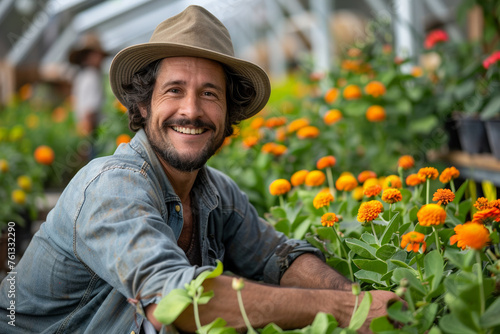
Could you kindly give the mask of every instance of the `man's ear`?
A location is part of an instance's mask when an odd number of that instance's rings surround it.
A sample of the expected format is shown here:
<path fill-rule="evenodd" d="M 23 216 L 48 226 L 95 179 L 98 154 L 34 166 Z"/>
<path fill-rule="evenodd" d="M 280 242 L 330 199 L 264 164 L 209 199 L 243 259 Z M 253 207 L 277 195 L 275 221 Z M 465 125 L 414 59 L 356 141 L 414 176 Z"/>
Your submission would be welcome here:
<path fill-rule="evenodd" d="M 141 116 L 146 119 L 148 114 L 147 109 L 145 106 L 140 105 L 138 106 Z"/>

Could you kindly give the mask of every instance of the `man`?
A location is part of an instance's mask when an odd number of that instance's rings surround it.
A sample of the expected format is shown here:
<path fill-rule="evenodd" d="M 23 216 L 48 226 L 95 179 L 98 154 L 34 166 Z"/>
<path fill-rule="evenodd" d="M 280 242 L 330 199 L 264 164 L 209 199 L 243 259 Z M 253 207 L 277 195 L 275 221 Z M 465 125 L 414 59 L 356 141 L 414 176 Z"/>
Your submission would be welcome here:
<path fill-rule="evenodd" d="M 200 6 L 191 7 L 158 25 L 149 43 L 133 46 L 121 51 L 114 59 L 110 72 L 111 86 L 118 99 L 129 108 L 130 127 L 138 132 L 130 144 L 120 146 L 113 156 L 93 160 L 74 177 L 34 238 L 16 269 L 16 327 L 11 328 L 0 321 L 0 332 L 73 333 L 85 332 L 108 333 L 137 333 L 154 327 L 163 332 L 176 330 L 160 326 L 153 315 L 157 303 L 173 289 L 182 288 L 200 273 L 213 267 L 219 259 L 227 270 L 252 280 L 273 284 L 247 282 L 242 292 L 247 312 L 254 327 L 263 327 L 271 321 L 284 328 L 298 328 L 309 325 L 319 311 L 332 313 L 344 327 L 348 324 L 354 305 L 350 282 L 323 262 L 319 251 L 304 241 L 288 240 L 259 218 L 247 198 L 227 176 L 205 166 L 205 162 L 221 145 L 225 137 L 232 133 L 232 125 L 257 113 L 268 100 L 270 88 L 267 76 L 258 66 L 234 57 L 228 31 L 214 16 Z M 232 327 L 245 329 L 229 275 L 205 281 L 205 289 L 214 291 L 215 297 L 200 309 L 202 324 L 221 316 Z M 385 314 L 386 303 L 396 297 L 393 293 L 375 290 L 370 318 Z M 188 309 L 173 323 L 179 330 L 195 332 L 192 309 Z M 4 298 L 0 302 L 1 312 L 5 313 L 9 302 Z M 9 284 L 3 280 L 0 292 L 4 297 Z"/>

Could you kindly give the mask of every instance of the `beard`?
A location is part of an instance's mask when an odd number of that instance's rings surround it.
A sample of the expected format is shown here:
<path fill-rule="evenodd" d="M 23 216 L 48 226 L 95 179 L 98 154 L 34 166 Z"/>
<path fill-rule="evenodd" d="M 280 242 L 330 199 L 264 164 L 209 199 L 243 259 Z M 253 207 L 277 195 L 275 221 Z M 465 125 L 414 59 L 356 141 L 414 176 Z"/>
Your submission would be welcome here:
<path fill-rule="evenodd" d="M 173 125 L 182 126 L 207 127 L 215 132 L 216 128 L 212 123 L 207 123 L 197 119 L 194 122 L 188 119 L 170 120 L 165 121 L 159 129 L 155 132 L 151 131 L 151 125 L 150 116 L 146 121 L 145 131 L 150 144 L 157 155 L 166 163 L 172 167 L 182 172 L 192 172 L 201 169 L 212 155 L 221 147 L 224 141 L 224 136 L 222 135 L 218 138 L 214 135 L 207 142 L 200 152 L 193 152 L 189 154 L 181 155 L 170 141 L 164 139 L 160 136 L 160 132 L 166 132 L 167 129 Z"/>

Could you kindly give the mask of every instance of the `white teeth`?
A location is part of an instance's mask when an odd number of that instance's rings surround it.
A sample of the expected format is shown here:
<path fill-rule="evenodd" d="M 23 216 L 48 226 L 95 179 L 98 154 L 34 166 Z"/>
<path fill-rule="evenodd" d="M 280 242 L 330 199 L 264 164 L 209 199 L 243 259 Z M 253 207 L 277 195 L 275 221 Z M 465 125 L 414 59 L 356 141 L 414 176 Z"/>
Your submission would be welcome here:
<path fill-rule="evenodd" d="M 194 135 L 196 134 L 200 134 L 204 132 L 204 129 L 200 128 L 192 129 L 194 128 L 177 127 L 173 127 L 174 130 L 178 132 L 186 134 L 190 134 Z"/>

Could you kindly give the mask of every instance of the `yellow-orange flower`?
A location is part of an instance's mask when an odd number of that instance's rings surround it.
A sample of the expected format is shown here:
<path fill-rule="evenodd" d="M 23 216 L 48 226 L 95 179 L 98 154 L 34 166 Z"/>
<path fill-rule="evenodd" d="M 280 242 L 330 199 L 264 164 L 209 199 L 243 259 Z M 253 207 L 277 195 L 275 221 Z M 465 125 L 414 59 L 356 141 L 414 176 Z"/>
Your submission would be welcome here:
<path fill-rule="evenodd" d="M 479 211 L 477 211 L 473 216 L 472 222 L 476 223 L 489 224 L 493 222 L 493 221 L 498 222 L 500 222 L 500 209 L 496 207 L 492 207 Z"/>
<path fill-rule="evenodd" d="M 495 207 L 499 209 L 500 209 L 500 199 L 496 199 L 498 200 L 495 200 L 489 203 L 490 208 L 491 207 Z"/>
<path fill-rule="evenodd" d="M 329 156 L 325 156 L 319 159 L 316 164 L 317 169 L 322 169 L 335 166 L 336 162 L 336 158 L 334 156 L 330 155 Z"/>
<path fill-rule="evenodd" d="M 271 195 L 278 196 L 285 194 L 291 190 L 291 185 L 289 181 L 285 179 L 277 179 L 270 184 L 269 189 Z"/>
<path fill-rule="evenodd" d="M 291 184 L 294 186 L 298 186 L 304 184 L 306 177 L 309 172 L 310 171 L 303 169 L 305 170 L 300 170 L 294 173 L 291 177 Z"/>
<path fill-rule="evenodd" d="M 367 180 L 371 178 L 377 178 L 377 174 L 374 172 L 369 170 L 365 170 L 358 174 L 357 178 L 360 183 L 364 183 Z"/>
<path fill-rule="evenodd" d="M 474 204 L 474 206 L 477 210 L 481 211 L 482 210 L 488 209 L 490 206 L 489 207 L 489 202 L 487 198 L 483 197 L 479 197 Z"/>
<path fill-rule="evenodd" d="M 293 121 L 288 124 L 288 132 L 290 133 L 298 131 L 300 129 L 305 127 L 309 125 L 309 120 L 305 118 L 300 118 Z"/>
<path fill-rule="evenodd" d="M 26 193 L 22 190 L 20 189 L 16 189 L 11 192 L 11 198 L 13 202 L 20 205 L 24 205 L 26 203 L 27 197 Z"/>
<path fill-rule="evenodd" d="M 257 130 L 261 128 L 265 123 L 265 119 L 262 117 L 257 117 L 253 118 L 250 124 L 250 127 L 255 130 Z"/>
<path fill-rule="evenodd" d="M 364 195 L 368 197 L 373 197 L 379 195 L 382 190 L 382 188 L 379 184 L 375 184 L 364 188 Z"/>
<path fill-rule="evenodd" d="M 66 120 L 68 116 L 68 110 L 62 107 L 57 107 L 52 111 L 51 116 L 52 120 L 56 123 L 60 123 Z"/>
<path fill-rule="evenodd" d="M 25 120 L 26 126 L 31 129 L 34 129 L 38 127 L 40 123 L 40 120 L 38 116 L 34 114 L 31 114 L 27 116 Z"/>
<path fill-rule="evenodd" d="M 120 112 L 124 114 L 129 110 L 120 102 L 121 101 L 115 100 L 114 103 L 114 107 Z"/>
<path fill-rule="evenodd" d="M 421 168 L 418 172 L 419 177 L 423 178 L 424 179 L 430 179 L 435 180 L 438 176 L 439 174 L 437 169 L 433 167 L 423 167 L 425 168 Z"/>
<path fill-rule="evenodd" d="M 378 185 L 382 184 L 380 183 L 378 178 L 369 178 L 365 180 L 363 184 L 364 189 L 374 185 Z"/>
<path fill-rule="evenodd" d="M 386 91 L 385 85 L 382 83 L 378 81 L 371 81 L 366 85 L 364 89 L 366 94 L 375 97 L 375 98 L 384 95 Z"/>
<path fill-rule="evenodd" d="M 320 132 L 318 128 L 314 126 L 307 126 L 302 128 L 297 131 L 297 137 L 301 139 L 310 138 L 315 138 L 319 136 Z"/>
<path fill-rule="evenodd" d="M 337 109 L 331 109 L 324 115 L 323 119 L 326 125 L 331 125 L 337 122 L 342 119 L 343 116 L 341 111 Z"/>
<path fill-rule="evenodd" d="M 481 250 L 490 242 L 489 231 L 484 225 L 472 222 L 468 222 L 470 223 L 460 224 L 454 227 L 455 235 L 450 237 L 450 245 L 457 243 L 457 246 L 463 250 L 469 247 L 476 250 Z"/>
<path fill-rule="evenodd" d="M 32 96 L 33 91 L 32 86 L 31 84 L 27 83 L 20 87 L 19 92 L 19 97 L 24 101 L 28 99 Z"/>
<path fill-rule="evenodd" d="M 419 77 L 423 76 L 423 70 L 422 68 L 418 66 L 414 66 L 411 71 L 411 75 L 415 77 Z"/>
<path fill-rule="evenodd" d="M 373 105 L 369 107 L 368 108 L 366 112 L 366 119 L 371 122 L 378 122 L 382 121 L 386 119 L 386 115 L 385 110 L 382 106 L 377 105 Z"/>
<path fill-rule="evenodd" d="M 287 147 L 284 145 L 278 144 L 274 146 L 271 153 L 276 156 L 280 156 L 287 152 Z"/>
<path fill-rule="evenodd" d="M 426 248 L 425 235 L 423 234 L 418 232 L 412 231 L 402 236 L 401 244 L 401 248 L 406 250 L 409 251 L 418 252 L 421 244 L 422 253 L 423 251 L 424 253 Z"/>
<path fill-rule="evenodd" d="M 249 136 L 243 139 L 243 146 L 247 148 L 250 148 L 254 146 L 258 143 L 259 138 L 256 136 Z"/>
<path fill-rule="evenodd" d="M 352 192 L 352 196 L 355 200 L 359 201 L 363 199 L 364 193 L 363 187 L 361 186 L 357 186 Z"/>
<path fill-rule="evenodd" d="M 352 100 L 359 99 L 362 95 L 361 88 L 360 90 L 359 86 L 352 84 L 350 84 L 345 87 L 343 91 L 343 97 L 347 100 Z"/>
<path fill-rule="evenodd" d="M 315 197 L 313 200 L 313 206 L 317 209 L 321 208 L 325 206 L 329 206 L 330 202 L 332 202 L 334 199 L 333 195 L 328 191 L 320 191 Z"/>
<path fill-rule="evenodd" d="M 445 168 L 439 177 L 439 181 L 445 184 L 449 182 L 453 179 L 454 179 L 458 178 L 460 174 L 459 170 L 452 166 L 453 167 Z"/>
<path fill-rule="evenodd" d="M 118 146 L 123 143 L 128 143 L 132 140 L 131 139 L 130 135 L 126 134 L 120 134 L 116 139 L 116 145 Z"/>
<path fill-rule="evenodd" d="M 413 157 L 409 155 L 402 155 L 398 160 L 398 167 L 400 167 L 406 170 L 407 169 L 413 168 L 415 166 L 415 162 Z"/>
<path fill-rule="evenodd" d="M 335 223 L 339 221 L 338 217 L 333 213 L 328 212 L 321 216 L 321 224 L 324 226 L 330 227 L 334 226 Z"/>
<path fill-rule="evenodd" d="M 425 180 L 417 174 L 411 174 L 407 176 L 406 180 L 406 184 L 409 186 L 416 186 L 424 182 Z"/>
<path fill-rule="evenodd" d="M 339 90 L 336 88 L 330 88 L 326 93 L 324 97 L 325 102 L 329 104 L 331 104 L 337 100 L 339 94 Z"/>
<path fill-rule="evenodd" d="M 272 153 L 274 149 L 277 144 L 272 142 L 270 142 L 265 144 L 264 144 L 261 149 L 262 152 L 265 153 Z"/>
<path fill-rule="evenodd" d="M 440 225 L 444 223 L 446 218 L 446 211 L 440 205 L 431 203 L 423 206 L 420 209 L 417 213 L 417 217 L 420 225 L 425 226 Z"/>
<path fill-rule="evenodd" d="M 398 188 L 398 189 L 402 188 L 402 182 L 399 176 L 397 175 L 390 175 L 386 177 L 383 182 L 383 188 L 384 190 L 388 188 Z"/>
<path fill-rule="evenodd" d="M 325 174 L 321 171 L 317 170 L 313 170 L 307 174 L 305 180 L 305 184 L 308 186 L 319 186 L 323 184 L 325 182 L 326 178 Z"/>
<path fill-rule="evenodd" d="M 384 190 L 382 196 L 382 200 L 387 203 L 392 204 L 398 202 L 402 200 L 402 196 L 401 192 L 397 189 L 393 188 L 389 188 Z"/>
<path fill-rule="evenodd" d="M 437 189 L 437 190 L 433 195 L 433 199 L 431 200 L 438 202 L 437 204 L 440 205 L 446 205 L 451 202 L 455 199 L 455 194 L 449 189 Z"/>
<path fill-rule="evenodd" d="M 281 127 L 279 128 L 277 128 L 275 132 L 275 137 L 277 141 L 283 142 L 285 141 L 287 137 L 287 133 L 285 129 Z"/>
<path fill-rule="evenodd" d="M 377 218 L 379 214 L 383 212 L 383 204 L 380 202 L 376 200 L 366 202 L 362 203 L 358 211 L 357 220 L 362 223 L 365 223 L 370 222 Z"/>
<path fill-rule="evenodd" d="M 272 117 L 265 121 L 265 123 L 266 127 L 271 128 L 273 128 L 281 126 L 286 124 L 286 118 L 284 117 Z"/>
<path fill-rule="evenodd" d="M 34 157 L 37 162 L 44 165 L 51 165 L 53 162 L 55 158 L 55 154 L 52 148 L 48 146 L 44 145 L 41 145 L 36 148 L 34 152 Z"/>
<path fill-rule="evenodd" d="M 356 188 L 358 184 L 358 183 L 355 177 L 351 174 L 343 174 L 336 180 L 335 185 L 336 189 L 340 191 L 350 191 Z"/>

